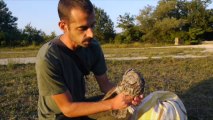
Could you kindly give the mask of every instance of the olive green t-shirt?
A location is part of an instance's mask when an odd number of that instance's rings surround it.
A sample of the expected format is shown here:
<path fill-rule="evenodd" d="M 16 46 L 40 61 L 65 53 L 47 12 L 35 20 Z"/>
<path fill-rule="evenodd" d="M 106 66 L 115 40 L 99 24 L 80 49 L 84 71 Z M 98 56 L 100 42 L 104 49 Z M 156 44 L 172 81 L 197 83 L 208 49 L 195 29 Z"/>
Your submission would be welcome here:
<path fill-rule="evenodd" d="M 96 40 L 92 40 L 91 45 L 85 48 L 84 47 L 80 47 L 73 51 L 72 50 L 68 51 L 64 50 L 59 46 L 50 41 L 42 46 L 39 51 L 37 55 L 36 62 L 36 69 L 38 85 L 39 92 L 38 109 L 38 113 L 39 119 L 43 119 L 54 120 L 57 114 L 61 114 L 61 112 L 54 101 L 50 96 L 58 94 L 63 93 L 67 90 L 69 90 L 72 96 L 73 101 L 84 101 L 85 97 L 85 82 L 82 71 L 77 64 L 78 61 L 74 60 L 72 55 L 69 53 L 77 54 L 80 64 L 84 64 L 85 69 L 92 71 L 96 75 L 101 75 L 105 73 L 107 69 L 104 58 L 103 53 L 99 44 Z M 66 46 L 59 40 L 59 36 L 54 40 L 58 40 L 62 46 L 66 48 Z"/>

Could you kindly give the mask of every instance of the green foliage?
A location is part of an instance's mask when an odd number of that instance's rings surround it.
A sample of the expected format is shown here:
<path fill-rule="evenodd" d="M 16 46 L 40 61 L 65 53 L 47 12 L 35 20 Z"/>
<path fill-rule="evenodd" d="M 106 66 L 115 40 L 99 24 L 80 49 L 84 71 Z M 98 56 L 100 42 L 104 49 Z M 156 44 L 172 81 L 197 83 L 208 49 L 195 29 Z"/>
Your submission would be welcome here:
<path fill-rule="evenodd" d="M 46 34 L 40 30 L 38 30 L 35 28 L 34 28 L 29 24 L 27 24 L 24 29 L 22 33 L 22 40 L 21 44 L 22 46 L 31 45 L 29 44 L 37 45 L 45 41 L 44 40 L 44 39 L 42 35 Z"/>
<path fill-rule="evenodd" d="M 17 24 L 15 23 L 17 20 L 17 18 L 12 16 L 12 12 L 10 12 L 3 0 L 0 0 L 0 14 L 1 12 L 0 19 L 0 30 L 5 32 L 9 32 L 8 31 L 17 27 Z"/>
<path fill-rule="evenodd" d="M 140 25 L 140 29 L 143 34 L 144 32 L 144 37 L 143 35 L 142 39 L 144 42 L 159 43 L 172 43 L 174 42 L 174 38 L 177 37 L 181 39 L 186 42 L 188 41 L 191 44 L 195 44 L 199 43 L 206 38 L 204 34 L 211 33 L 213 30 L 213 10 L 208 10 L 207 8 L 208 4 L 212 1 L 208 0 L 194 0 L 190 1 L 182 0 L 160 0 L 155 8 L 151 6 L 148 6 L 141 10 L 139 15 L 137 17 L 138 22 L 139 20 Z M 212 38 L 207 38 L 210 39 Z"/>
<path fill-rule="evenodd" d="M 201 38 L 200 40 L 199 36 L 202 35 L 205 31 L 200 28 L 190 28 L 188 34 L 189 34 L 189 38 L 190 44 L 197 44 L 201 42 Z"/>
<path fill-rule="evenodd" d="M 132 27 L 134 26 L 134 21 L 135 19 L 133 15 L 131 17 L 130 13 L 126 13 L 122 16 L 123 15 L 119 15 L 118 20 L 118 27 L 121 28 L 123 29 L 121 30 L 127 30 Z"/>
<path fill-rule="evenodd" d="M 114 43 L 119 44 L 123 42 L 124 36 L 120 35 L 122 34 L 117 34 L 114 40 Z"/>
<path fill-rule="evenodd" d="M 119 40 L 122 43 L 126 43 L 137 42 L 141 40 L 142 32 L 140 32 L 139 28 L 136 24 L 135 26 L 135 16 L 132 15 L 131 17 L 130 13 L 125 13 L 123 16 L 119 15 L 118 22 L 118 27 L 122 29 L 122 31 L 121 35 L 118 36 L 124 36 L 122 37 L 123 38 L 119 37 L 117 38 L 115 40 L 116 43 L 118 40 L 118 38 L 119 38 Z"/>
<path fill-rule="evenodd" d="M 17 46 L 23 46 L 34 45 L 38 45 L 55 37 L 57 35 L 53 32 L 52 31 L 51 35 L 46 35 L 44 32 L 33 27 L 29 24 L 27 24 L 23 30 L 21 30 L 17 29 L 17 25 L 16 21 L 18 20 L 17 17 L 12 16 L 12 11 L 11 13 L 7 7 L 7 6 L 3 0 L 0 0 L 0 47 L 4 47 L 8 46 L 12 47 Z"/>
<path fill-rule="evenodd" d="M 176 37 L 177 37 L 182 41 L 187 44 L 198 44 L 204 40 L 213 40 L 213 9 L 206 9 L 211 2 L 211 0 L 159 0 L 157 7 L 149 6 L 149 5 L 140 10 L 140 14 L 136 16 L 127 13 L 118 16 L 118 27 L 122 29 L 122 32 L 116 35 L 114 29 L 113 23 L 105 11 L 101 8 L 95 7 L 96 21 L 96 26 L 94 29 L 95 37 L 102 43 L 123 43 L 127 44 L 137 42 L 142 42 L 148 44 L 152 43 L 163 44 L 173 44 Z M 57 36 L 54 31 L 49 35 L 47 35 L 42 31 L 35 28 L 29 24 L 22 30 L 17 30 L 17 18 L 13 16 L 7 7 L 3 0 L 0 0 L 0 47 L 9 46 L 13 47 L 18 46 L 39 45 L 52 39 Z"/>
<path fill-rule="evenodd" d="M 19 39 L 20 35 L 20 33 L 17 28 L 17 22 L 16 24 L 17 18 L 12 16 L 12 12 L 10 12 L 8 8 L 7 7 L 7 6 L 3 0 L 0 0 L 0 46 L 14 46 L 14 43 L 15 45 L 17 39 Z"/>
<path fill-rule="evenodd" d="M 159 20 L 161 20 L 165 18 L 170 18 L 176 16 L 176 8 L 177 0 L 160 0 L 158 3 L 158 7 L 157 5 L 156 9 L 153 14 L 154 14 L 155 18 Z"/>
<path fill-rule="evenodd" d="M 109 17 L 103 9 L 99 8 L 94 6 L 95 10 L 96 18 L 96 25 L 94 31 L 95 35 L 95 39 L 96 38 L 102 43 L 108 43 L 112 41 L 113 38 L 114 40 L 115 34 L 113 23 Z"/>
<path fill-rule="evenodd" d="M 148 6 L 150 5 L 146 6 L 143 10 L 140 10 L 140 15 L 139 15 L 136 17 L 140 24 L 139 26 L 142 33 L 147 33 L 152 30 L 153 26 L 156 21 L 157 20 L 153 17 L 153 13 L 154 7 L 152 6 Z"/>
<path fill-rule="evenodd" d="M 177 19 L 176 7 L 177 1 L 173 0 L 161 0 L 163 1 L 159 1 L 159 5 L 157 6 L 155 10 L 154 9 L 153 7 L 149 6 L 145 7 L 145 9 L 140 11 L 142 12 L 140 14 L 137 18 L 140 23 L 140 30 L 146 34 L 143 37 L 143 41 L 149 42 L 153 43 L 151 42 L 157 43 L 155 42 L 162 43 L 173 43 L 175 36 L 173 36 L 175 32 L 178 32 L 181 28 L 182 25 L 186 23 L 185 22 L 183 19 Z"/>
<path fill-rule="evenodd" d="M 49 35 L 45 35 L 48 37 L 44 40 L 47 41 L 52 40 L 53 39 L 57 36 L 55 32 L 50 32 L 52 33 L 48 36 Z"/>

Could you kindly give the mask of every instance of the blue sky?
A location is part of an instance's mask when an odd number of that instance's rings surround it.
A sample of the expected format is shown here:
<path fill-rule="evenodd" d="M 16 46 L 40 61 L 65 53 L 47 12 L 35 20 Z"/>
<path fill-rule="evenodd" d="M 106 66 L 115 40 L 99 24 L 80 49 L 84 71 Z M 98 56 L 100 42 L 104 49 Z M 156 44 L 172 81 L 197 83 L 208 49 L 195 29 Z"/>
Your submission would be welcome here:
<path fill-rule="evenodd" d="M 58 0 L 4 0 L 7 5 L 7 6 L 12 13 L 13 16 L 18 17 L 18 28 L 23 29 L 26 25 L 30 23 L 32 26 L 38 28 L 36 29 L 40 29 L 46 33 L 49 34 L 53 31 L 55 31 L 58 35 L 62 33 L 58 27 L 58 22 L 59 20 L 57 12 L 57 8 Z M 145 6 L 149 5 L 156 6 L 158 1 L 159 0 L 91 0 L 92 3 L 101 8 L 109 15 L 110 19 L 114 22 L 114 26 L 116 27 L 117 23 L 117 17 L 120 15 L 124 15 L 124 13 L 129 13 L 132 15 L 137 15 L 139 14 L 139 10 L 144 8 Z M 213 4 L 211 4 L 209 8 L 213 8 Z M 115 28 L 118 31 L 119 33 L 119 29 Z"/>

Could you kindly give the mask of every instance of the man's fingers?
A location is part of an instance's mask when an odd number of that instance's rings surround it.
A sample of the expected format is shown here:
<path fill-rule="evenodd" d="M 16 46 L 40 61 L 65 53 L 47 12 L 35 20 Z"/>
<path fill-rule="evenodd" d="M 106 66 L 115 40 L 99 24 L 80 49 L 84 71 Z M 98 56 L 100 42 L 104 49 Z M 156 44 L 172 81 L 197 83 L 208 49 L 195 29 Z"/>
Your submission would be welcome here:
<path fill-rule="evenodd" d="M 132 105 L 138 105 L 138 102 L 132 101 Z"/>
<path fill-rule="evenodd" d="M 143 98 L 143 95 L 139 95 L 141 96 L 134 97 L 133 101 L 132 102 L 133 105 L 137 105 L 140 104 Z"/>
<path fill-rule="evenodd" d="M 143 95 L 143 94 L 139 96 L 142 100 L 144 96 Z"/>

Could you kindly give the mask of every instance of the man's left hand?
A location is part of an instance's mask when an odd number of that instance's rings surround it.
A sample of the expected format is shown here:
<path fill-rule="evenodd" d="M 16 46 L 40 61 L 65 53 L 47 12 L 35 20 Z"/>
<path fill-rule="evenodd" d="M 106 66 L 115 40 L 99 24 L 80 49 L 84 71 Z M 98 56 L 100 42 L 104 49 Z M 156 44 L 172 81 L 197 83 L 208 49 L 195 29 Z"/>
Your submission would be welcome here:
<path fill-rule="evenodd" d="M 139 105 L 143 99 L 143 93 L 142 95 L 134 97 L 132 101 L 132 104 L 135 105 Z"/>

